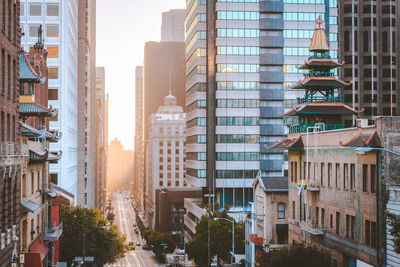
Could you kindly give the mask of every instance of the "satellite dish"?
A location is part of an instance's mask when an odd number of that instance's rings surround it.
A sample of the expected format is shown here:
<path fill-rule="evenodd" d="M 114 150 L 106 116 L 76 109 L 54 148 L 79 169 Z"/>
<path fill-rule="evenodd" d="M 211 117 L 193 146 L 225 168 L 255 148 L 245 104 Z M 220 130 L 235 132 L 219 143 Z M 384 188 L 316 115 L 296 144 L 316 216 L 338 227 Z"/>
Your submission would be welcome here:
<path fill-rule="evenodd" d="M 46 82 L 47 78 L 48 77 L 43 77 L 39 79 L 40 83 L 40 84 L 44 84 Z"/>

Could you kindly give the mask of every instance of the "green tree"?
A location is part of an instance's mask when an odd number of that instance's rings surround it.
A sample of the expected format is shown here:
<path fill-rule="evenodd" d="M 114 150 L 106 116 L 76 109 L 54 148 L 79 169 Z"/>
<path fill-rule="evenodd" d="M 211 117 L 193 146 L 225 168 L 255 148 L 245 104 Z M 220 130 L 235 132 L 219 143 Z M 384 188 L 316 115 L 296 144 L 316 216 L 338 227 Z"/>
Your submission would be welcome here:
<path fill-rule="evenodd" d="M 222 220 L 212 220 L 210 225 L 211 231 L 211 257 L 217 256 L 218 262 L 221 260 L 225 261 L 231 258 L 230 252 L 232 248 L 232 223 Z M 187 245 L 187 249 L 189 257 L 194 259 L 195 263 L 199 266 L 208 266 L 208 219 L 204 215 L 196 227 L 196 232 L 193 238 Z M 244 253 L 244 225 L 235 223 L 235 254 Z M 213 217 L 224 218 L 234 220 L 224 211 L 220 212 L 215 212 Z"/>
<path fill-rule="evenodd" d="M 386 212 L 388 225 L 389 225 L 388 229 L 389 233 L 393 236 L 393 243 L 394 251 L 399 254 L 400 254 L 400 215 L 398 215 L 388 212 Z"/>
<path fill-rule="evenodd" d="M 322 266 L 327 267 L 333 267 L 333 264 L 330 255 L 325 251 L 317 249 L 315 246 L 306 246 L 301 243 L 293 243 L 290 247 L 286 247 L 279 250 L 274 250 L 264 256 L 261 261 L 260 266 L 263 267 L 289 267 L 293 266 L 300 267 L 318 267 Z"/>
<path fill-rule="evenodd" d="M 99 209 L 88 209 L 80 207 L 71 207 L 63 206 L 61 210 L 60 218 L 63 223 L 63 231 L 60 248 L 61 252 L 61 260 L 68 262 L 69 265 L 76 256 L 83 256 L 83 245 L 84 233 L 85 235 L 85 252 L 86 256 L 94 256 L 96 263 L 101 266 L 105 264 L 110 264 L 116 262 L 116 260 L 124 256 L 126 249 L 124 242 L 124 238 L 120 234 L 116 225 L 111 225 L 109 229 L 102 229 L 107 223 Z"/>
<path fill-rule="evenodd" d="M 115 218 L 115 214 L 111 212 L 110 211 L 107 215 L 107 220 L 112 224 L 114 222 Z"/>

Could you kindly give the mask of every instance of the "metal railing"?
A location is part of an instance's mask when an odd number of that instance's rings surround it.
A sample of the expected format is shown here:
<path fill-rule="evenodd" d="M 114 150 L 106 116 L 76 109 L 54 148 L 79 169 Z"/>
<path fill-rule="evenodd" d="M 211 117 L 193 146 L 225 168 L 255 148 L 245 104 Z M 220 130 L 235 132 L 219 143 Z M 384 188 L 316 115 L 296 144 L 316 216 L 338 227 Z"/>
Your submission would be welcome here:
<path fill-rule="evenodd" d="M 328 97 L 320 96 L 307 96 L 309 97 L 297 98 L 297 102 L 298 104 L 309 103 L 342 103 L 342 97 L 340 96 L 326 96 Z"/>
<path fill-rule="evenodd" d="M 308 127 L 312 127 L 316 124 L 301 124 L 297 125 L 289 125 L 289 133 L 304 133 L 306 132 Z M 325 131 L 345 128 L 344 124 L 324 124 L 325 126 Z"/>

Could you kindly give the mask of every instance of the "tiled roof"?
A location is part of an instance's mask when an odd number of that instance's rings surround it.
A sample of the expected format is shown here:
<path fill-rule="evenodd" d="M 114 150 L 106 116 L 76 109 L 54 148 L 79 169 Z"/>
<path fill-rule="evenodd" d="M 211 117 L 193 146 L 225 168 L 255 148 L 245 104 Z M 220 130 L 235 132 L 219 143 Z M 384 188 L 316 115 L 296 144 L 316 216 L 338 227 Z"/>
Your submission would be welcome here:
<path fill-rule="evenodd" d="M 355 110 L 348 106 L 342 103 L 304 103 L 298 105 L 292 109 L 281 115 L 286 116 L 295 116 L 299 114 L 349 114 L 349 115 L 362 113 L 365 110 L 363 109 L 360 111 Z"/>
<path fill-rule="evenodd" d="M 382 145 L 381 144 L 376 131 L 373 133 L 365 133 L 361 132 L 345 143 L 341 141 L 339 142 L 341 146 L 352 147 L 379 147 Z"/>
<path fill-rule="evenodd" d="M 38 79 L 40 75 L 36 73 L 31 65 L 27 60 L 25 52 L 21 51 L 20 54 L 20 79 L 23 79 L 34 80 Z"/>
<path fill-rule="evenodd" d="M 259 180 L 264 191 L 288 191 L 288 177 L 262 177 L 264 178 L 259 178 Z"/>
<path fill-rule="evenodd" d="M 53 117 L 57 115 L 57 109 L 51 107 L 47 108 L 39 104 L 35 103 L 20 103 L 19 108 L 19 112 L 23 114 L 21 115 L 43 115 Z"/>
<path fill-rule="evenodd" d="M 336 61 L 329 58 L 313 58 L 308 60 L 301 66 L 297 68 L 302 69 L 312 69 L 318 67 L 318 68 L 329 69 L 334 69 L 345 64 L 343 63 L 345 62 L 339 63 Z"/>
<path fill-rule="evenodd" d="M 29 160 L 32 161 L 41 161 L 46 160 L 48 155 L 48 151 L 46 150 L 41 150 L 30 148 L 29 151 Z"/>
<path fill-rule="evenodd" d="M 57 163 L 60 158 L 61 160 L 62 155 L 62 151 L 57 151 L 59 152 L 50 152 L 48 156 L 48 158 L 47 158 L 50 163 Z"/>
<path fill-rule="evenodd" d="M 330 76 L 324 77 L 326 76 L 313 76 L 305 79 L 299 82 L 293 86 L 289 86 L 290 88 L 295 89 L 306 89 L 310 87 L 317 87 L 315 88 L 327 87 L 334 88 L 348 86 L 352 84 L 352 82 L 347 83 L 335 77 Z"/>

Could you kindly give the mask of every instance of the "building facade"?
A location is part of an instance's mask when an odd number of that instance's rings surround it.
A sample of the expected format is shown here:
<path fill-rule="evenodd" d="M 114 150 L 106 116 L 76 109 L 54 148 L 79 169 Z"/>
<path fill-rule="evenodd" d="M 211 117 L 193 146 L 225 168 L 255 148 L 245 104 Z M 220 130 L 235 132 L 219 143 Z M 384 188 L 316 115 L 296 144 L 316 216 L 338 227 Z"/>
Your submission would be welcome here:
<path fill-rule="evenodd" d="M 151 123 L 147 126 L 149 130 L 149 137 L 146 141 L 146 174 L 145 179 L 146 183 L 145 202 L 145 219 L 148 226 L 154 229 L 155 225 L 156 203 L 156 190 L 167 188 L 182 188 L 188 186 L 185 179 L 185 114 L 182 107 L 177 106 L 177 98 L 170 94 L 164 98 L 164 102 L 155 113 L 151 115 Z"/>
<path fill-rule="evenodd" d="M 96 184 L 95 191 L 96 201 L 95 206 L 102 210 L 105 208 L 106 202 L 106 182 L 107 178 L 106 176 L 107 156 L 106 149 L 108 145 L 107 134 L 106 132 L 108 131 L 106 123 L 106 105 L 105 80 L 105 71 L 104 67 L 96 67 L 96 134 Z"/>
<path fill-rule="evenodd" d="M 143 72 L 143 66 L 137 66 L 135 72 L 135 139 L 134 143 L 135 147 L 134 152 L 135 150 L 134 173 L 134 181 L 132 195 L 133 193 L 136 204 L 136 207 L 143 207 L 144 191 L 145 186 L 144 171 L 145 167 L 144 150 L 144 118 L 143 120 L 144 112 L 144 95 Z"/>
<path fill-rule="evenodd" d="M 339 1 L 340 58 L 346 63 L 340 73 L 343 80 L 352 80 L 353 84 L 345 89 L 342 93 L 344 98 L 345 103 L 356 108 L 364 107 L 363 117 L 371 121 L 377 116 L 395 116 L 399 114 L 400 101 L 399 96 L 400 89 L 399 85 L 400 81 L 400 72 L 399 61 L 397 60 L 400 47 L 398 36 L 399 28 L 398 23 L 400 18 L 399 1 L 365 1 L 357 3 L 356 1 Z M 354 124 L 354 118 L 349 117 L 346 122 L 348 124 Z"/>
<path fill-rule="evenodd" d="M 97 133 L 97 125 L 96 114 L 97 110 L 96 89 L 96 65 L 95 61 L 96 55 L 96 25 L 96 1 L 84 0 L 86 1 L 78 1 L 78 71 L 77 75 L 78 81 L 78 146 L 77 168 L 78 174 L 77 181 L 76 204 L 89 208 L 99 207 L 97 200 L 98 195 L 101 195 L 101 188 L 98 188 L 100 178 L 97 174 Z"/>
<path fill-rule="evenodd" d="M 18 99 L 19 95 L 19 60 L 20 38 L 20 29 L 19 20 L 20 6 L 19 2 L 3 1 L 1 5 L 0 19 L 1 23 L 0 40 L 0 57 L 1 63 L 0 74 L 0 177 L 0 197 L 0 266 L 10 266 L 11 262 L 13 249 L 18 248 L 19 244 L 18 238 L 20 231 L 19 227 L 20 221 L 20 183 L 22 167 L 25 158 L 22 155 L 20 143 Z"/>
<path fill-rule="evenodd" d="M 64 155 L 57 164 L 50 164 L 50 174 L 52 178 L 52 182 L 58 185 L 77 196 L 77 160 L 78 138 L 78 21 L 78 2 L 73 0 L 58 0 L 50 2 L 42 0 L 33 2 L 25 1 L 20 1 L 21 5 L 20 20 L 20 26 L 23 34 L 20 45 L 27 51 L 34 45 L 38 37 L 38 31 L 39 25 L 43 26 L 43 37 L 47 52 L 47 65 L 49 69 L 49 75 L 48 79 L 49 87 L 49 105 L 56 107 L 59 111 L 58 116 L 50 119 L 50 128 L 63 132 L 64 137 L 56 143 L 50 143 L 50 151 L 64 151 Z"/>
<path fill-rule="evenodd" d="M 162 13 L 161 38 L 161 42 L 185 42 L 185 9 L 173 9 Z"/>

